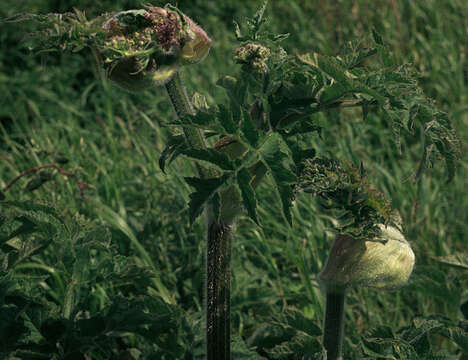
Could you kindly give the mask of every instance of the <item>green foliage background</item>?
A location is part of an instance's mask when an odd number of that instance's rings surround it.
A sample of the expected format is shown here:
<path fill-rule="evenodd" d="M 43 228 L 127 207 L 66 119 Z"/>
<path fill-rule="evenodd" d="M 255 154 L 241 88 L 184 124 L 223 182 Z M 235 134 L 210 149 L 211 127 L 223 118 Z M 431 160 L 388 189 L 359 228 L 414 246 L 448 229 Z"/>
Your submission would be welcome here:
<path fill-rule="evenodd" d="M 190 227 L 186 203 L 191 191 L 182 176 L 193 176 L 194 168 L 181 157 L 170 165 L 166 176 L 159 170 L 158 161 L 169 131 L 161 123 L 175 116 L 163 88 L 133 96 L 115 87 L 103 85 L 96 76 L 92 59 L 84 54 L 31 54 L 20 44 L 28 24 L 0 22 L 0 189 L 25 169 L 56 161 L 69 160 L 62 166 L 90 185 L 84 201 L 73 179 L 57 175 L 32 192 L 27 176 L 5 193 L 7 202 L 0 203 L 0 359 L 87 359 L 123 359 L 127 356 L 144 359 L 202 358 L 203 264 L 204 228 L 200 221 Z M 467 324 L 468 310 L 467 246 L 468 198 L 466 194 L 467 156 L 462 156 L 455 179 L 447 185 L 442 162 L 415 183 L 411 180 L 423 150 L 414 137 L 402 137 L 402 156 L 396 150 L 391 129 L 372 113 L 364 123 L 361 114 L 355 110 L 318 115 L 324 127 L 323 140 L 312 138 L 316 149 L 332 149 L 335 155 L 359 165 L 362 160 L 375 187 L 387 195 L 402 215 L 405 234 L 416 254 L 417 264 L 409 285 L 392 293 L 353 289 L 347 299 L 345 358 L 464 359 L 468 356 Z M 332 219 L 321 213 L 313 198 L 305 194 L 296 199 L 292 229 L 284 222 L 274 202 L 273 191 L 268 181 L 260 187 L 259 227 L 246 217 L 240 219 L 233 244 L 233 272 L 232 309 L 235 358 L 316 359 L 324 302 L 316 280 L 333 239 Z M 400 63 L 412 63 L 419 72 L 422 89 L 449 115 L 462 143 L 462 155 L 466 152 L 468 116 L 468 5 L 463 0 L 327 1 L 271 1 L 267 13 L 271 32 L 292 34 L 282 45 L 291 53 L 317 52 L 334 56 L 347 41 L 362 37 L 375 28 L 389 45 Z M 261 5 L 261 1 L 222 1 L 179 1 L 178 7 L 199 23 L 215 41 L 209 56 L 203 63 L 184 69 L 183 76 L 189 93 L 201 92 L 211 104 L 226 98 L 223 89 L 215 85 L 219 76 L 241 71 L 232 59 L 235 43 L 232 20 L 241 22 Z M 49 0 L 23 1 L 3 0 L 0 5 L 0 19 L 22 12 L 40 13 L 73 11 L 73 7 L 84 10 L 89 18 L 108 12 L 141 7 L 140 1 L 67 1 Z M 151 5 L 165 5 L 152 0 Z"/>

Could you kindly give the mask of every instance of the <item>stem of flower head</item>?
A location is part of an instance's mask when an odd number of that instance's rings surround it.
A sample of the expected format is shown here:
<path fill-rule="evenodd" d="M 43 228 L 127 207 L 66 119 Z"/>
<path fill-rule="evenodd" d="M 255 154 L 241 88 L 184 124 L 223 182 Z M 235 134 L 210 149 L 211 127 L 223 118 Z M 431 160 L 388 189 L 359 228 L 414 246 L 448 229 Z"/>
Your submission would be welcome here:
<path fill-rule="evenodd" d="M 327 352 L 327 359 L 336 360 L 342 359 L 342 348 L 344 329 L 344 315 L 345 293 L 347 288 L 354 286 L 382 289 L 393 289 L 403 286 L 407 281 L 412 271 L 414 263 L 414 254 L 409 244 L 402 234 L 399 222 L 396 218 L 396 226 L 380 224 L 376 224 L 381 233 L 369 239 L 356 239 L 349 235 L 342 234 L 337 236 L 329 254 L 326 265 L 318 277 L 325 288 L 326 300 L 326 306 L 324 324 L 323 344 Z"/>
<path fill-rule="evenodd" d="M 344 333 L 344 317 L 345 295 L 345 289 L 327 288 L 326 291 L 326 306 L 324 322 L 323 345 L 327 352 L 327 360 L 342 360 L 342 348 Z"/>

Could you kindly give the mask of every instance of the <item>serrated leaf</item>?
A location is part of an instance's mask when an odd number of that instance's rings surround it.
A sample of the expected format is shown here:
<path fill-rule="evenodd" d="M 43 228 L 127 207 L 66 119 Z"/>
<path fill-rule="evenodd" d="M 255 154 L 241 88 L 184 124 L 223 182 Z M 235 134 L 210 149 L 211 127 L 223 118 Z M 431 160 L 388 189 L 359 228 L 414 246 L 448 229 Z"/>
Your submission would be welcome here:
<path fill-rule="evenodd" d="M 286 310 L 285 315 L 287 323 L 292 327 L 297 330 L 299 330 L 311 336 L 318 336 L 322 335 L 322 330 L 310 319 L 305 317 L 304 314 L 297 309 L 291 308 Z"/>
<path fill-rule="evenodd" d="M 260 360 L 261 358 L 257 353 L 251 350 L 250 350 L 241 337 L 235 334 L 233 334 L 232 339 L 232 351 L 231 349 L 232 358 L 238 360 L 236 359 L 243 360 Z"/>
<path fill-rule="evenodd" d="M 183 154 L 198 160 L 206 161 L 224 170 L 234 170 L 234 166 L 228 156 L 223 153 L 213 149 L 187 149 L 182 151 Z"/>
<path fill-rule="evenodd" d="M 257 349 L 261 350 L 267 348 L 272 348 L 277 344 L 285 342 L 289 342 L 294 335 L 295 334 L 295 330 L 288 326 L 284 326 L 284 324 L 258 324 L 254 332 L 249 338 L 247 342 L 248 345 L 257 347 Z"/>
<path fill-rule="evenodd" d="M 211 198 L 215 193 L 229 178 L 232 174 L 227 174 L 217 178 L 213 178 L 203 179 L 191 177 L 186 177 L 185 180 L 189 185 L 195 188 L 195 192 L 190 194 L 189 208 L 189 212 L 190 224 L 193 224 L 196 219 L 201 213 L 205 205 Z"/>
<path fill-rule="evenodd" d="M 349 92 L 341 83 L 335 83 L 328 87 L 327 87 L 321 92 L 320 97 L 320 103 L 322 104 L 339 100 L 341 98 Z"/>
<path fill-rule="evenodd" d="M 174 136 L 169 139 L 163 151 L 160 156 L 159 161 L 159 166 L 162 172 L 165 173 L 166 161 L 168 165 L 173 162 L 180 153 L 187 148 L 186 140 L 183 135 L 177 135 L 179 136 Z"/>
<path fill-rule="evenodd" d="M 242 36 L 239 25 L 238 23 L 234 21 L 234 31 L 236 39 L 241 42 L 247 40 L 247 38 Z"/>
<path fill-rule="evenodd" d="M 170 122 L 166 123 L 166 125 L 173 126 L 184 126 L 198 128 L 204 130 L 212 130 L 223 134 L 223 128 L 218 124 L 216 114 L 214 113 L 210 113 L 199 111 L 196 115 L 187 114 L 174 120 Z"/>
<path fill-rule="evenodd" d="M 217 116 L 218 119 L 220 124 L 223 128 L 227 134 L 232 135 L 230 134 L 235 134 L 237 131 L 237 127 L 234 121 L 233 120 L 232 113 L 224 106 L 220 105 L 218 109 Z"/>
<path fill-rule="evenodd" d="M 258 131 L 255 127 L 253 123 L 250 115 L 247 111 L 243 110 L 241 110 L 242 119 L 241 122 L 241 129 L 243 138 L 247 141 L 248 144 L 254 148 L 256 148 L 258 143 L 259 138 Z"/>
<path fill-rule="evenodd" d="M 255 192 L 250 184 L 251 175 L 247 169 L 243 168 L 237 172 L 237 183 L 240 189 L 242 197 L 243 204 L 246 209 L 248 214 L 253 221 L 257 224 L 259 224 L 257 214 L 257 202 Z"/>
<path fill-rule="evenodd" d="M 391 56 L 389 55 L 387 50 L 386 50 L 384 42 L 382 37 L 373 27 L 372 31 L 372 35 L 374 40 L 376 44 L 376 47 L 383 64 L 386 66 L 390 66 L 394 64 L 394 62 Z"/>
<path fill-rule="evenodd" d="M 313 55 L 307 54 L 299 56 L 299 59 L 304 63 L 316 67 L 324 72 L 340 84 L 346 91 L 359 92 L 370 95 L 382 104 L 385 104 L 385 98 L 376 91 L 358 80 L 356 76 L 352 74 L 340 65 L 338 61 L 335 58 L 315 53 Z"/>
<path fill-rule="evenodd" d="M 316 124 L 315 120 L 309 118 L 298 122 L 294 123 L 294 125 L 289 129 L 284 132 L 284 136 L 288 137 L 296 135 L 303 135 L 312 132 L 316 132 L 320 135 L 322 128 Z"/>
<path fill-rule="evenodd" d="M 318 338 L 310 336 L 302 332 L 296 332 L 293 338 L 286 342 L 277 345 L 273 348 L 266 351 L 271 358 L 280 360 L 281 359 L 287 359 L 292 357 L 299 359 L 324 359 L 324 350 L 322 345 Z"/>
<path fill-rule="evenodd" d="M 282 213 L 289 224 L 292 225 L 292 219 L 290 209 L 294 197 L 292 185 L 296 182 L 296 176 L 290 169 L 290 164 L 293 163 L 292 158 L 287 145 L 278 133 L 274 133 L 269 135 L 266 140 L 258 151 L 265 165 L 269 170 L 273 178 L 276 190 L 282 205 Z"/>

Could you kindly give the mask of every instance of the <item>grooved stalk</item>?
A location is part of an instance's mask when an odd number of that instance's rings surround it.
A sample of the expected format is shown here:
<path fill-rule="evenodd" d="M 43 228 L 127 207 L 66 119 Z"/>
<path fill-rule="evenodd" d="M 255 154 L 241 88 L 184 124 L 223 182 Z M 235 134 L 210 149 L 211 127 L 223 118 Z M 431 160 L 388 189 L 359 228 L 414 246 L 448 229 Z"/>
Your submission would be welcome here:
<path fill-rule="evenodd" d="M 178 117 L 182 117 L 186 115 L 194 115 L 195 113 L 194 109 L 189 99 L 184 86 L 183 85 L 178 71 L 173 77 L 166 85 L 166 89 Z M 183 129 L 187 140 L 190 146 L 196 149 L 201 149 L 206 148 L 205 142 L 199 130 L 197 129 L 193 129 L 188 127 L 184 127 Z"/>
<path fill-rule="evenodd" d="M 230 298 L 231 276 L 231 244 L 232 226 L 221 222 L 214 221 L 210 221 L 208 229 L 207 254 L 206 265 L 206 322 L 207 360 L 230 360 Z"/>
<path fill-rule="evenodd" d="M 206 257 L 206 346 L 207 360 L 230 360 L 230 297 L 231 275 L 231 242 L 232 226 L 217 221 L 209 218 L 207 222 L 208 227 Z M 178 73 L 166 84 L 167 91 L 178 117 L 195 113 Z M 196 149 L 205 149 L 206 145 L 203 137 L 198 129 L 184 127 L 183 130 L 189 146 Z M 197 165 L 197 170 L 202 178 L 208 178 L 216 176 L 214 172 Z"/>
<path fill-rule="evenodd" d="M 218 219 L 208 216 L 207 221 L 208 232 L 207 237 L 206 260 L 206 348 L 207 360 L 230 360 L 230 302 L 231 280 L 231 241 L 233 228 L 232 223 L 226 223 L 222 218 Z M 177 115 L 181 117 L 195 113 L 181 80 L 180 76 L 177 72 L 174 77 L 166 84 L 166 88 Z M 190 148 L 201 149 L 207 148 L 204 139 L 199 129 L 184 127 L 183 130 Z M 252 187 L 256 187 L 267 172 L 267 168 L 260 162 L 249 168 L 254 175 L 251 182 Z M 216 172 L 197 165 L 198 172 L 202 178 L 216 177 Z"/>
<path fill-rule="evenodd" d="M 327 360 L 342 360 L 342 347 L 344 331 L 344 315 L 345 295 L 345 291 L 340 291 L 326 289 L 326 306 L 324 324 L 323 344 L 327 352 Z"/>

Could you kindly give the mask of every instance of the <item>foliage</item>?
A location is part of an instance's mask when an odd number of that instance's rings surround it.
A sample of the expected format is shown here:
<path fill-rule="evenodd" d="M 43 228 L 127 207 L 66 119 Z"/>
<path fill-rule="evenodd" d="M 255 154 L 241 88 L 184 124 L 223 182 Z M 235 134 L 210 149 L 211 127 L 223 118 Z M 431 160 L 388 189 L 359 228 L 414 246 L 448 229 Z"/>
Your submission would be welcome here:
<path fill-rule="evenodd" d="M 177 330 L 176 323 L 172 322 L 177 310 L 156 297 L 147 296 L 146 288 L 153 282 L 151 269 L 139 266 L 130 258 L 119 255 L 112 244 L 109 231 L 101 226 L 92 226 L 79 217 L 65 218 L 52 207 L 45 205 L 37 205 L 27 202 L 10 201 L 2 204 L 6 210 L 1 215 L 0 230 L 2 245 L 1 306 L 2 318 L 12 320 L 3 322 L 1 352 L 6 358 L 15 357 L 24 359 L 85 358 L 84 356 L 110 358 L 117 356 L 116 352 L 128 332 L 137 334 L 143 338 L 148 337 L 148 331 L 166 335 Z M 113 289 L 106 289 L 111 301 L 103 304 L 99 299 L 99 293 L 111 281 Z M 48 259 L 47 264 L 39 258 L 41 254 Z M 161 345 L 165 340 L 161 337 Z"/>
<path fill-rule="evenodd" d="M 299 183 L 310 182 L 306 186 L 311 187 L 309 191 L 330 202 L 329 206 L 343 209 L 351 218 L 343 229 L 357 236 L 367 236 L 377 222 L 390 222 L 391 214 L 390 203 L 367 184 L 363 185 L 358 172 L 349 167 L 348 173 L 334 165 L 335 159 L 314 157 L 314 150 L 303 146 L 298 140 L 298 135 L 323 131 L 312 115 L 336 108 L 361 107 L 364 119 L 370 111 L 376 111 L 384 117 L 394 132 L 396 149 L 401 152 L 400 137 L 401 128 L 411 132 L 415 125 L 423 127 L 423 153 L 419 168 L 414 174 L 419 177 L 426 166 L 433 161 L 435 148 L 447 164 L 448 181 L 455 175 L 455 163 L 459 150 L 458 140 L 448 121 L 447 115 L 438 110 L 424 98 L 412 73 L 403 66 L 395 66 L 379 35 L 374 32 L 370 45 L 351 48 L 337 58 L 316 54 L 306 54 L 298 57 L 288 56 L 277 43 L 285 37 L 272 37 L 261 32 L 264 10 L 263 6 L 248 23 L 248 35 L 242 36 L 237 25 L 236 36 L 244 45 L 237 49 L 237 62 L 242 64 L 244 77 L 224 77 L 217 83 L 227 91 L 230 101 L 230 108 L 221 105 L 175 121 L 170 124 L 211 131 L 221 138 L 228 137 L 247 150 L 234 160 L 214 154 L 209 150 L 179 152 L 187 156 L 210 163 L 225 171 L 216 179 L 198 179 L 195 193 L 191 195 L 191 220 L 197 215 L 213 194 L 224 186 L 236 185 L 250 217 L 256 222 L 258 217 L 253 206 L 253 196 L 240 185 L 238 173 L 260 161 L 272 176 L 285 219 L 292 225 L 290 209 L 293 198 L 292 187 L 298 182 L 296 176 L 309 177 L 313 169 L 306 170 L 307 174 L 302 174 L 304 163 L 310 156 L 309 164 L 329 163 L 332 168 L 320 170 L 321 174 L 333 182 L 334 189 L 324 190 L 312 180 L 299 179 Z M 362 66 L 363 61 L 375 54 L 379 55 L 380 63 L 374 66 Z M 170 142 L 163 158 L 171 151 L 171 157 L 175 155 L 174 145 Z"/>

